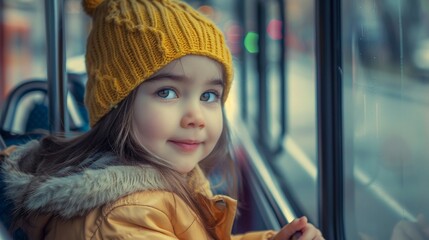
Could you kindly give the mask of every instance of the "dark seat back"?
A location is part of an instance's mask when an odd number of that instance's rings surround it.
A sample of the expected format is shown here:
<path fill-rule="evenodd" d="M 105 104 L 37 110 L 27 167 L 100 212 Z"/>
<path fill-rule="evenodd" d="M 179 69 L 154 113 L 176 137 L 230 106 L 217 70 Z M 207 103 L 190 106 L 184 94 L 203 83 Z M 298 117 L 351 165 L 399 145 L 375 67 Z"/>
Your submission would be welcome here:
<path fill-rule="evenodd" d="M 34 79 L 23 83 L 15 88 L 8 97 L 3 108 L 2 118 L 0 124 L 0 128 L 4 131 L 16 134 L 26 134 L 34 132 L 36 130 L 49 130 L 48 99 L 47 100 L 48 88 L 48 82 L 40 79 Z M 89 120 L 87 112 L 84 106 L 84 82 L 82 79 L 84 76 L 71 75 L 68 86 L 69 92 L 67 99 L 68 117 L 71 131 L 82 132 L 89 130 Z"/>

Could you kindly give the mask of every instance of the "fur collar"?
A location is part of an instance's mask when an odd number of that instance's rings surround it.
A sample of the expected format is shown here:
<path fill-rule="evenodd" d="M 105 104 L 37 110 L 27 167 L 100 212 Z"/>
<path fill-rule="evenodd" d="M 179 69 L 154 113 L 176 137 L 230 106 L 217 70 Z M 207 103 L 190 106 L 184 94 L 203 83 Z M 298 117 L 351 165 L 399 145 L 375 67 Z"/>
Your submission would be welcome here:
<path fill-rule="evenodd" d="M 165 190 L 166 186 L 159 171 L 150 166 L 108 166 L 113 161 L 115 161 L 115 157 L 111 155 L 103 156 L 91 167 L 79 173 L 70 175 L 63 177 L 55 177 L 37 176 L 23 172 L 19 168 L 18 163 L 21 158 L 32 151 L 35 151 L 40 144 L 36 141 L 32 141 L 17 148 L 10 156 L 6 158 L 2 164 L 1 173 L 6 186 L 5 195 L 13 201 L 18 210 L 31 212 L 48 213 L 59 215 L 65 218 L 70 218 L 83 215 L 92 209 L 113 201 L 123 196 L 137 191 L 152 190 Z"/>

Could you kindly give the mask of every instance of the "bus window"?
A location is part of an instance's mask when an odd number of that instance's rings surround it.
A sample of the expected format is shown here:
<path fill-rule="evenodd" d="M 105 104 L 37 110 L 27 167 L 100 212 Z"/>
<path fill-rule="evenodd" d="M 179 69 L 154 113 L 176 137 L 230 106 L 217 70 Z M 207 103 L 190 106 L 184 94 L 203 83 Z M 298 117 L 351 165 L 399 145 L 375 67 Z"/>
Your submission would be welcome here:
<path fill-rule="evenodd" d="M 47 75 L 46 47 L 46 35 L 44 10 L 44 4 L 34 0 L 24 1 L 17 1 L 3 0 L 0 28 L 2 29 L 2 38 L 0 52 L 2 59 L 0 69 L 0 104 L 6 100 L 6 96 L 18 85 L 29 79 L 46 79 Z M 65 20 L 67 55 L 68 59 L 84 54 L 85 50 L 85 40 L 89 29 L 88 18 L 81 9 L 81 0 L 66 0 L 64 6 L 66 15 Z M 80 63 L 68 64 L 70 71 L 78 70 L 80 74 L 84 72 L 81 67 L 75 67 L 84 65 L 83 58 L 80 58 Z"/>
<path fill-rule="evenodd" d="M 353 170 L 345 172 L 344 182 L 350 196 L 345 198 L 345 223 L 347 239 L 354 239 L 353 232 L 357 232 L 362 238 L 379 239 L 400 239 L 407 230 L 417 235 L 418 229 L 410 227 L 418 221 L 419 216 L 429 217 L 429 196 L 426 185 L 429 180 L 428 142 L 429 136 L 428 124 L 429 116 L 428 108 L 429 44 L 429 4 L 424 0 L 394 1 L 344 0 L 342 10 L 343 71 L 344 121 L 344 161 L 345 167 Z"/>
<path fill-rule="evenodd" d="M 285 28 L 286 34 L 285 38 L 286 50 L 285 54 L 286 56 L 284 68 L 286 72 L 284 81 L 286 81 L 286 99 L 282 100 L 287 102 L 286 109 L 286 136 L 283 143 L 285 153 L 276 158 L 274 169 L 278 171 L 279 178 L 288 190 L 289 198 L 293 199 L 296 204 L 303 214 L 308 216 L 312 222 L 317 224 L 318 219 L 317 208 L 317 159 L 316 142 L 317 138 L 316 123 L 316 93 L 315 84 L 316 80 L 315 49 L 315 2 L 312 0 L 292 1 L 284 0 L 285 8 Z"/>

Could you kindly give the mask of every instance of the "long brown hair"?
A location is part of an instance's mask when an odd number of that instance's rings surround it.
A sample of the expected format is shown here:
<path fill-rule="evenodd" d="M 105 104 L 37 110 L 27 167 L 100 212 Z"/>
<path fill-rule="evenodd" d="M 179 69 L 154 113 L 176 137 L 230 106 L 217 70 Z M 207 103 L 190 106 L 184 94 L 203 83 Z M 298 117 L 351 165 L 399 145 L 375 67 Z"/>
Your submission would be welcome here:
<path fill-rule="evenodd" d="M 136 88 L 119 104 L 114 108 L 91 129 L 82 135 L 72 138 L 51 135 L 41 139 L 39 149 L 31 155 L 25 156 L 19 163 L 22 170 L 39 176 L 51 176 L 66 175 L 81 171 L 93 162 L 82 162 L 99 153 L 112 153 L 117 156 L 119 164 L 125 165 L 148 164 L 159 170 L 164 179 L 169 191 L 173 192 L 187 203 L 190 208 L 194 211 L 209 235 L 217 239 L 214 229 L 214 220 L 209 211 L 199 204 L 194 190 L 188 183 L 186 178 L 181 174 L 173 170 L 157 158 L 153 156 L 140 145 L 134 136 L 132 127 L 133 105 L 137 92 Z M 220 172 L 225 183 L 221 186 L 227 186 L 227 193 L 233 197 L 237 197 L 237 174 L 230 150 L 229 130 L 224 116 L 224 124 L 221 136 L 212 152 L 198 164 L 206 174 L 210 174 L 212 170 L 216 168 L 216 173 Z M 26 161 L 26 158 L 33 158 L 33 161 Z M 26 165 L 25 162 L 32 162 L 32 165 Z M 64 169 L 68 169 L 65 173 Z"/>

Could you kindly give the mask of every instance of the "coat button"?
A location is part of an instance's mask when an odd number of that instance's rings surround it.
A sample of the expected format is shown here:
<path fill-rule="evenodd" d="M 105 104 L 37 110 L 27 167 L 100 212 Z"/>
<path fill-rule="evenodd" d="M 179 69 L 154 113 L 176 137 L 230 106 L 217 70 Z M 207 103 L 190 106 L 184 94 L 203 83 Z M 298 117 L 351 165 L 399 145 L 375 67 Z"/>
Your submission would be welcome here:
<path fill-rule="evenodd" d="M 219 199 L 221 200 L 217 200 L 215 203 L 215 205 L 219 210 L 223 210 L 225 209 L 227 205 L 225 201 L 223 199 Z"/>

